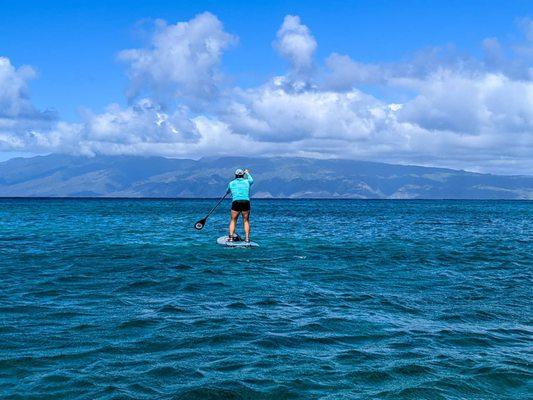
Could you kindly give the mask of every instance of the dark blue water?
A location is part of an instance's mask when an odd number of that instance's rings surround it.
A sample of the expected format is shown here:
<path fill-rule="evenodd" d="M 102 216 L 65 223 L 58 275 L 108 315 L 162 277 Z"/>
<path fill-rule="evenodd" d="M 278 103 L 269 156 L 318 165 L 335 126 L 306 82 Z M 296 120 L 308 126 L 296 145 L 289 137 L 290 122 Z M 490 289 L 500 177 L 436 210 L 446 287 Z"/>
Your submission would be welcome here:
<path fill-rule="evenodd" d="M 461 399 L 531 399 L 533 376 L 532 358 L 533 202 L 451 201 L 255 201 L 252 207 L 253 238 L 263 247 L 252 249 L 228 249 L 215 245 L 215 239 L 225 233 L 227 203 L 199 233 L 191 227 L 214 203 L 210 200 L 0 200 L 0 398 L 5 399 Z"/>

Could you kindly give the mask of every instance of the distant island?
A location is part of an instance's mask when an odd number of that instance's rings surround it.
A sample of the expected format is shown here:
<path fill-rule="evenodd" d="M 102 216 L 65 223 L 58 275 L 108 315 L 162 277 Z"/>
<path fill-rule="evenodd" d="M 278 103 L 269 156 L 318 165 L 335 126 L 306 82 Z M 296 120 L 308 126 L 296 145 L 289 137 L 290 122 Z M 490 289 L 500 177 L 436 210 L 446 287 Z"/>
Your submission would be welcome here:
<path fill-rule="evenodd" d="M 222 195 L 236 167 L 247 167 L 253 171 L 256 182 L 253 194 L 254 198 L 332 198 L 377 199 L 533 199 L 533 176 L 503 176 L 429 167 L 398 165 L 353 160 L 270 157 L 266 158 L 233 157 L 205 158 L 198 160 L 132 156 L 101 156 L 89 157 L 65 155 L 50 155 L 28 158 L 16 158 L 0 163 L 0 197 L 123 197 L 146 198 L 172 198 L 217 197 Z"/>

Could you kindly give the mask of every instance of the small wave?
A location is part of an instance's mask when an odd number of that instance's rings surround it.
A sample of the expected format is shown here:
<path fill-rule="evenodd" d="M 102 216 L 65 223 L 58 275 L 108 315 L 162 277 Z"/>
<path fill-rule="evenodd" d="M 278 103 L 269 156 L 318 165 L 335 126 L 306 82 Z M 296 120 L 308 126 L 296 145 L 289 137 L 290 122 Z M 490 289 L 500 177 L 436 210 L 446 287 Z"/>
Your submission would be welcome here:
<path fill-rule="evenodd" d="M 352 380 L 370 383 L 376 384 L 381 383 L 392 380 L 393 376 L 389 373 L 383 370 L 373 369 L 369 370 L 360 370 L 349 374 Z"/>
<path fill-rule="evenodd" d="M 220 372 L 232 372 L 240 370 L 248 366 L 248 362 L 240 361 L 224 360 L 220 362 L 215 363 L 217 364 L 211 365 L 211 369 Z"/>
<path fill-rule="evenodd" d="M 160 282 L 153 280 L 139 280 L 141 281 L 136 281 L 131 283 L 127 285 L 127 288 L 135 289 L 140 288 L 146 288 L 155 286 L 159 285 Z"/>
<path fill-rule="evenodd" d="M 0 307 L 0 313 L 14 314 L 37 315 L 46 312 L 50 310 L 50 307 L 40 305 L 24 304 L 17 304 L 19 305 L 4 306 Z"/>
<path fill-rule="evenodd" d="M 335 361 L 342 363 L 346 362 L 350 364 L 354 363 L 363 362 L 369 362 L 385 358 L 383 355 L 376 353 L 355 349 L 348 349 L 350 350 L 345 350 L 335 355 Z"/>
<path fill-rule="evenodd" d="M 40 377 L 40 380 L 45 383 L 50 384 L 63 384 L 69 382 L 71 379 L 71 377 L 67 375 L 53 373 L 51 374 L 45 375 Z"/>
<path fill-rule="evenodd" d="M 254 305 L 259 306 L 264 306 L 268 307 L 271 306 L 276 306 L 284 304 L 282 303 L 278 300 L 274 298 L 267 298 L 256 302 Z"/>
<path fill-rule="evenodd" d="M 286 347 L 296 347 L 299 343 L 299 339 L 293 336 L 277 335 L 271 335 L 264 337 L 251 342 L 255 346 L 263 348 L 274 349 Z"/>
<path fill-rule="evenodd" d="M 146 373 L 150 375 L 155 376 L 159 378 L 164 377 L 180 376 L 183 372 L 182 370 L 176 367 L 168 365 L 164 365 L 166 366 L 158 366 L 147 371 Z"/>
<path fill-rule="evenodd" d="M 190 270 L 194 267 L 188 265 L 180 264 L 182 265 L 177 265 L 173 267 L 175 270 L 184 271 Z"/>
<path fill-rule="evenodd" d="M 0 236 L 0 241 L 4 241 L 8 242 L 13 241 L 21 241 L 27 240 L 31 239 L 25 236 Z"/>
<path fill-rule="evenodd" d="M 201 271 L 204 273 L 210 275 L 217 276 L 226 275 L 226 273 L 221 269 L 216 269 L 208 268 Z"/>
<path fill-rule="evenodd" d="M 95 329 L 99 328 L 99 325 L 95 324 L 82 323 L 69 328 L 69 330 L 78 331 L 82 331 L 86 330 Z"/>
<path fill-rule="evenodd" d="M 8 334 L 15 333 L 19 331 L 19 329 L 14 326 L 2 325 L 0 325 L 0 334 Z"/>
<path fill-rule="evenodd" d="M 64 276 L 58 277 L 56 282 L 59 283 L 70 283 L 85 282 L 93 278 L 89 277 L 91 276 L 81 275 L 67 275 L 69 276 Z"/>
<path fill-rule="evenodd" d="M 47 289 L 39 291 L 31 292 L 31 295 L 35 297 L 43 297 L 41 298 L 50 297 L 56 297 L 60 296 L 65 293 L 64 292 L 58 289 Z"/>
<path fill-rule="evenodd" d="M 123 322 L 118 325 L 118 328 L 121 329 L 140 328 L 144 328 L 155 325 L 160 321 L 152 318 L 147 318 L 145 319 L 134 319 Z"/>
<path fill-rule="evenodd" d="M 151 396 L 148 398 L 161 398 L 163 394 L 161 391 L 156 390 L 152 387 L 148 386 L 144 384 L 136 383 L 135 383 L 128 386 L 128 392 L 131 392 L 134 396 L 135 398 L 139 398 L 139 395 L 143 394 L 147 396 Z"/>
<path fill-rule="evenodd" d="M 469 372 L 474 377 L 477 384 L 483 386 L 490 386 L 497 390 L 508 389 L 517 389 L 522 388 L 526 389 L 531 378 L 531 374 L 529 371 L 513 369 L 505 369 L 494 367 L 483 367 Z"/>
<path fill-rule="evenodd" d="M 391 372 L 409 377 L 417 375 L 430 375 L 434 373 L 434 369 L 428 366 L 417 364 L 407 364 L 403 365 L 397 366 L 391 369 Z"/>
<path fill-rule="evenodd" d="M 174 398 L 177 400 L 240 400 L 265 399 L 269 398 L 264 393 L 247 387 L 237 382 L 224 382 L 224 387 L 203 386 L 185 389 L 176 394 Z M 236 386 L 239 388 L 232 389 L 228 389 L 232 386 Z"/>
<path fill-rule="evenodd" d="M 433 400 L 446 400 L 447 398 L 444 390 L 430 386 L 418 385 L 420 386 L 409 387 L 398 390 L 385 393 L 383 398 L 400 399 L 415 399 L 420 400 L 424 399 Z"/>
<path fill-rule="evenodd" d="M 241 302 L 234 302 L 227 305 L 227 308 L 236 309 L 245 309 L 249 307 L 245 304 L 246 303 Z"/>
<path fill-rule="evenodd" d="M 66 311 L 61 311 L 49 313 L 47 314 L 47 318 L 60 319 L 69 319 L 88 315 L 87 313 L 79 312 L 80 311 L 64 310 Z"/>
<path fill-rule="evenodd" d="M 497 339 L 493 336 L 483 333 L 465 332 L 449 330 L 450 329 L 444 329 L 437 332 L 437 334 L 444 342 L 452 344 L 455 346 L 459 346 L 468 348 L 471 347 L 492 347 Z"/>
<path fill-rule="evenodd" d="M 365 293 L 361 294 L 344 293 L 340 296 L 344 301 L 353 302 L 362 302 L 374 300 L 376 298 L 374 295 Z"/>
<path fill-rule="evenodd" d="M 199 292 L 202 290 L 202 285 L 195 283 L 187 283 L 189 284 L 185 284 L 182 289 L 184 292 L 188 292 L 192 293 Z"/>
<path fill-rule="evenodd" d="M 310 333 L 316 332 L 320 332 L 329 331 L 329 329 L 326 329 L 321 323 L 315 322 L 310 322 L 303 325 L 301 326 L 301 330 L 302 329 L 306 332 L 312 332 Z"/>
<path fill-rule="evenodd" d="M 187 309 L 169 304 L 163 306 L 158 309 L 157 310 L 158 313 L 177 314 L 183 314 L 188 312 Z"/>
<path fill-rule="evenodd" d="M 417 315 L 421 313 L 419 309 L 412 306 L 406 305 L 394 300 L 386 298 L 382 298 L 379 302 L 381 306 L 386 307 L 398 312 Z"/>

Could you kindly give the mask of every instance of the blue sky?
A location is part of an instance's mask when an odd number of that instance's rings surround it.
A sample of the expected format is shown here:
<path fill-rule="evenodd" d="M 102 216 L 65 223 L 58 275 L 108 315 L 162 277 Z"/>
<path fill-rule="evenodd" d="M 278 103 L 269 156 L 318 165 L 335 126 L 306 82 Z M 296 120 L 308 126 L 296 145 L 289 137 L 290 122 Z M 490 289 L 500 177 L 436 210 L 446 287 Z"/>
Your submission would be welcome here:
<path fill-rule="evenodd" d="M 488 36 L 511 40 L 517 35 L 516 19 L 531 12 L 533 7 L 530 1 L 238 1 L 79 1 L 47 1 L 45 7 L 42 1 L 0 1 L 0 54 L 8 56 L 15 65 L 29 64 L 36 67 L 40 77 L 31 85 L 32 97 L 41 108 L 56 108 L 66 120 L 77 119 L 77 107 L 83 105 L 99 110 L 112 101 L 123 102 L 123 91 L 127 83 L 123 73 L 124 68 L 115 60 L 119 49 L 134 47 L 143 39 L 136 29 L 142 20 L 161 18 L 171 22 L 187 20 L 204 11 L 210 11 L 219 17 L 228 32 L 239 35 L 239 45 L 224 55 L 224 70 L 233 75 L 240 83 L 247 85 L 263 81 L 270 75 L 283 73 L 284 62 L 274 52 L 271 45 L 276 30 L 286 14 L 298 14 L 321 44 L 316 57 L 321 58 L 334 51 L 347 54 L 358 60 L 369 62 L 394 61 L 425 47 L 453 44 L 465 52 L 479 54 L 481 41 Z"/>
<path fill-rule="evenodd" d="M 223 76 L 223 99 L 219 96 L 183 100 L 184 93 L 175 80 L 167 82 L 181 94 L 161 106 L 166 111 L 174 107 L 187 108 L 186 120 L 193 120 L 197 130 L 202 115 L 215 120 L 238 135 L 248 135 L 252 140 L 244 146 L 260 148 L 262 153 L 279 153 L 274 143 L 287 143 L 285 132 L 282 139 L 275 139 L 276 132 L 267 132 L 260 127 L 255 135 L 246 130 L 249 125 L 234 122 L 236 117 L 221 113 L 230 103 L 242 105 L 261 123 L 272 126 L 265 115 L 258 116 L 257 105 L 266 94 L 258 92 L 276 77 L 282 76 L 313 88 L 314 99 L 320 98 L 317 93 L 347 93 L 347 84 L 325 86 L 321 83 L 336 72 L 325 72 L 332 54 L 343 55 L 358 64 L 342 61 L 342 75 L 360 73 L 359 63 L 383 75 L 384 68 L 408 70 L 418 55 L 436 48 L 446 49 L 433 70 L 443 69 L 443 62 L 456 76 L 464 59 L 483 61 L 486 57 L 486 40 L 494 39 L 506 55 L 519 47 L 529 49 L 526 29 L 533 10 L 532 1 L 211 1 L 0 1 L 0 57 L 7 58 L 14 69 L 30 66 L 35 76 L 24 78 L 27 92 L 22 96 L 31 98 L 31 108 L 36 112 L 55 111 L 55 122 L 91 125 L 83 115 L 89 110 L 94 119 L 105 113 L 110 104 L 117 103 L 123 111 L 141 97 L 160 103 L 160 94 L 153 93 L 154 81 L 144 82 L 141 96 L 124 96 L 132 84 L 133 61 L 120 61 L 119 53 L 126 49 L 147 49 L 154 37 L 152 26 L 155 19 L 164 19 L 167 26 L 192 20 L 199 14 L 208 11 L 222 24 L 223 32 L 233 37 L 210 71 L 210 76 Z M 487 148 L 487 157 L 479 157 L 484 145 L 460 144 L 461 149 L 450 150 L 456 139 L 450 137 L 441 157 L 414 149 L 411 156 L 403 143 L 387 142 L 371 143 L 374 132 L 363 134 L 354 133 L 353 138 L 329 136 L 327 142 L 319 143 L 322 134 L 303 127 L 294 127 L 297 133 L 286 155 L 335 156 L 438 165 L 499 172 L 521 172 L 530 167 L 519 150 L 495 160 L 494 148 Z M 356 79 L 349 88 L 386 103 L 406 103 L 418 96 L 429 96 L 433 87 L 425 77 L 410 85 L 397 85 L 398 81 L 414 77 L 394 77 L 396 83 L 377 84 L 375 79 Z M 293 55 L 282 49 L 276 36 L 287 15 L 297 16 L 305 32 L 298 28 L 294 31 L 317 44 L 310 52 L 313 73 L 303 72 L 294 63 Z M 71 138 L 68 146 L 5 145 L 0 160 L 22 153 L 77 152 Z M 461 127 L 450 128 L 446 121 L 425 125 L 417 113 L 412 110 L 401 118 L 428 130 L 426 142 L 440 123 L 448 127 L 443 137 L 455 129 L 459 138 L 464 134 Z M 217 154 L 213 149 L 194 148 L 190 153 L 180 147 L 174 151 L 147 150 L 148 154 L 196 157 Z M 357 143 L 358 150 L 350 153 L 335 150 L 339 140 Z M 510 58 L 526 64 L 532 60 L 523 52 Z M 446 161 L 448 151 L 465 153 L 461 159 Z M 474 122 L 465 121 L 464 127 L 472 127 L 472 136 L 479 136 L 482 128 L 473 126 Z M 494 72 L 493 67 L 475 66 L 476 74 Z M 357 130 L 358 122 L 348 115 L 346 124 Z M 116 145 L 114 152 L 139 152 Z M 526 138 L 520 138 L 527 147 L 532 139 L 526 128 Z M 38 124 L 42 131 L 55 132 L 54 127 Z M 88 153 L 100 153 L 103 146 L 92 146 Z M 146 70 L 135 79 L 149 79 Z M 250 90 L 245 96 L 227 93 Z M 530 80 L 526 80 L 525 94 L 530 92 Z M 395 157 L 393 148 L 396 144 L 401 149 Z M 389 153 L 375 148 L 391 147 Z M 166 82 L 160 80 L 154 84 L 159 87 Z M 201 133 L 190 132 L 192 136 L 202 137 Z M 234 152 L 254 152 L 235 148 Z M 523 82 L 524 76 L 511 78 Z M 187 121 L 174 124 L 187 126 Z M 429 86 L 421 88 L 422 80 Z M 80 138 L 88 135 L 86 128 Z M 350 67 L 358 72 L 346 72 Z M 491 136 L 486 142 L 496 142 Z M 469 157 L 468 150 L 477 153 Z M 366 104 L 352 107 L 370 107 Z"/>

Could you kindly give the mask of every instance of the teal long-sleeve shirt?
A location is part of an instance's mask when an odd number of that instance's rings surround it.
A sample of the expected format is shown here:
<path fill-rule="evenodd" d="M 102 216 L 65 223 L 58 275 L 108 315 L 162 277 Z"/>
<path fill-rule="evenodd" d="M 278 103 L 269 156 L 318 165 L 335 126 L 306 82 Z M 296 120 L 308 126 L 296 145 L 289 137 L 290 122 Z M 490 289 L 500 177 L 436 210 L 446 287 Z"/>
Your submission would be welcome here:
<path fill-rule="evenodd" d="M 231 192 L 232 198 L 233 201 L 242 200 L 250 200 L 250 188 L 254 181 L 251 175 L 248 173 L 242 178 L 237 178 L 230 182 L 228 186 L 228 192 Z"/>

